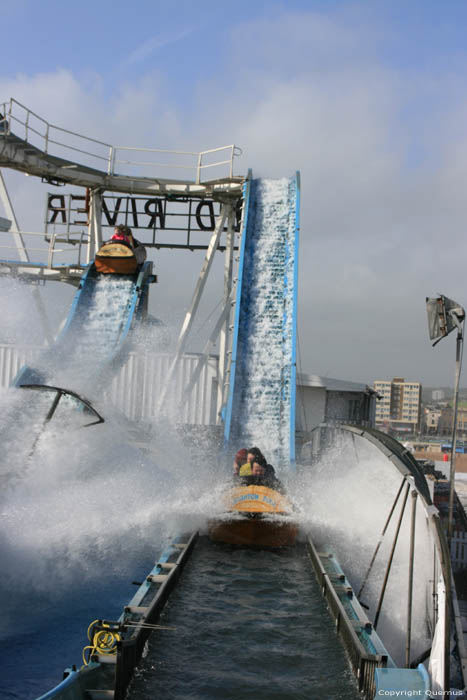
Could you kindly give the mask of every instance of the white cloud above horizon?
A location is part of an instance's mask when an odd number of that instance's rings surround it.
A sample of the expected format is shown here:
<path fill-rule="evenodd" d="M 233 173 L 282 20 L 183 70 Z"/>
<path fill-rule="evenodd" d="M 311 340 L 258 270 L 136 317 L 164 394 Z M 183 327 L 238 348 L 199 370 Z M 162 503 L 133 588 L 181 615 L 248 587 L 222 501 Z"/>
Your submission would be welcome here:
<path fill-rule="evenodd" d="M 137 46 L 127 57 L 122 64 L 133 65 L 148 60 L 153 54 L 161 49 L 178 42 L 190 35 L 196 30 L 196 27 L 190 27 L 174 32 L 168 32 L 160 33 L 151 37 Z"/>
<path fill-rule="evenodd" d="M 0 100 L 11 95 L 55 124 L 113 143 L 196 150 L 234 142 L 243 148 L 242 173 L 250 166 L 257 176 L 280 177 L 302 170 L 302 222 L 300 264 L 300 337 L 304 371 L 363 381 L 400 375 L 431 384 L 451 383 L 451 348 L 432 351 L 427 337 L 424 298 L 440 291 L 467 305 L 464 272 L 467 244 L 464 232 L 467 208 L 463 191 L 467 170 L 467 105 L 463 87 L 467 66 L 460 56 L 455 70 L 435 74 L 419 68 L 406 71 L 389 66 L 378 55 L 377 39 L 382 28 L 348 27 L 343 18 L 285 10 L 273 18 L 252 20 L 232 29 L 222 64 L 211 70 L 200 70 L 199 79 L 182 98 L 171 89 L 170 76 L 154 70 L 116 83 L 110 95 L 99 72 L 83 76 L 66 69 L 8 77 L 0 75 Z M 161 255 L 167 280 L 162 273 L 160 288 L 179 310 L 188 304 L 196 271 L 189 257 L 181 262 L 175 253 Z M 12 194 L 29 227 L 42 219 L 44 190 L 31 198 L 16 177 Z M 158 34 L 129 54 L 129 64 L 140 64 L 165 44 Z M 176 42 L 194 30 L 188 29 L 166 36 L 166 42 Z"/>

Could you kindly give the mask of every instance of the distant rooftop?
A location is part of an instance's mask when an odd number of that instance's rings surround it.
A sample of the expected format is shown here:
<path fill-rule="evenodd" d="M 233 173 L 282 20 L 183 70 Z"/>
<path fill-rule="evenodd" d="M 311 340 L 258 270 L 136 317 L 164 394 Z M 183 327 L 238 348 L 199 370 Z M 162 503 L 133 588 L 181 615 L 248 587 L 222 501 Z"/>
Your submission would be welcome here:
<path fill-rule="evenodd" d="M 371 387 L 364 383 L 360 383 L 327 377 L 323 377 L 313 374 L 297 373 L 297 385 L 304 386 L 322 388 L 332 391 L 355 392 L 355 393 L 370 392 L 374 391 Z"/>

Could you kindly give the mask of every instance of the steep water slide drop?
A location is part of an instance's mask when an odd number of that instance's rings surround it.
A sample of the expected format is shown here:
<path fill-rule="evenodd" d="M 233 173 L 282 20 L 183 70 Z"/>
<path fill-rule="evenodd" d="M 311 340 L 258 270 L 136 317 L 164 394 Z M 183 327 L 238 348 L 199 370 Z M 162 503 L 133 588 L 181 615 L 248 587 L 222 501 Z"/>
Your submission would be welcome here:
<path fill-rule="evenodd" d="M 13 385 L 48 383 L 84 391 L 95 388 L 109 379 L 109 373 L 115 365 L 122 351 L 123 344 L 135 320 L 141 318 L 151 279 L 151 263 L 145 263 L 136 275 L 103 275 L 97 273 L 94 264 L 90 265 L 81 280 L 65 325 L 55 344 L 44 352 L 34 368 L 23 367 L 14 380 Z"/>
<path fill-rule="evenodd" d="M 260 444 L 264 453 L 274 465 L 284 469 L 288 468 L 295 458 L 294 444 L 296 363 L 296 313 L 298 250 L 298 218 L 300 186 L 298 173 L 294 178 L 277 180 L 257 179 L 248 181 L 245 189 L 246 213 L 240 254 L 235 322 L 229 392 L 225 421 L 225 439 L 233 447 L 239 444 Z"/>

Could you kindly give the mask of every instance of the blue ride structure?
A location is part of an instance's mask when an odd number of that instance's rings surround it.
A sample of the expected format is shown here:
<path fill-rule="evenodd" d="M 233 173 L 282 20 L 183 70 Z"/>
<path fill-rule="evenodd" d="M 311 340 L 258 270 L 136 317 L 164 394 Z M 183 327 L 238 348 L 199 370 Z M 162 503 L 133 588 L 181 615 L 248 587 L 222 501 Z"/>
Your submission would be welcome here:
<path fill-rule="evenodd" d="M 237 286 L 229 388 L 224 420 L 224 436 L 226 445 L 232 449 L 241 444 L 247 445 L 260 443 L 269 459 L 281 469 L 294 468 L 295 455 L 296 344 L 300 179 L 298 171 L 294 177 L 275 180 L 247 178 L 244 190 L 245 210 L 241 240 Z"/>
<path fill-rule="evenodd" d="M 81 389 L 108 380 L 108 372 L 118 365 L 124 343 L 132 326 L 144 317 L 147 305 L 149 283 L 156 281 L 152 271 L 152 262 L 145 262 L 135 275 L 106 275 L 98 273 L 93 262 L 88 266 L 81 279 L 65 324 L 55 343 L 44 351 L 38 361 L 36 367 L 23 366 L 13 381 L 13 386 L 20 386 L 26 384 L 63 383 L 77 385 Z"/>

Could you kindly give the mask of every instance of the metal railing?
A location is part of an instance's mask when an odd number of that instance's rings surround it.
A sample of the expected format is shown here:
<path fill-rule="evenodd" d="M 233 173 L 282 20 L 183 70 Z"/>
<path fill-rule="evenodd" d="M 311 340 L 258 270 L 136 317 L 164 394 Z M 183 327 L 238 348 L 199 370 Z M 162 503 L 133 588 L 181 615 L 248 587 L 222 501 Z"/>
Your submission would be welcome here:
<path fill-rule="evenodd" d="M 131 605 L 126 607 L 121 619 L 124 626 L 134 613 L 137 617 L 132 623 L 131 636 L 117 643 L 117 656 L 115 672 L 114 700 L 124 700 L 128 686 L 130 682 L 135 668 L 143 655 L 146 643 L 171 593 L 174 588 L 187 561 L 197 541 L 198 533 L 196 532 L 191 535 L 186 543 L 169 547 L 169 558 L 164 558 L 164 561 L 172 561 L 169 573 L 164 577 L 164 581 L 160 584 L 157 591 L 147 607 L 138 607 L 135 614 Z M 146 583 L 141 586 L 140 591 L 146 585 L 147 595 L 151 596 L 151 587 L 158 577 L 149 575 Z M 143 604 L 147 597 L 143 597 L 139 604 Z M 155 568 L 161 567 L 160 562 Z M 181 547 L 177 552 L 176 546 Z"/>
<path fill-rule="evenodd" d="M 335 590 L 332 582 L 322 563 L 311 539 L 308 539 L 307 544 L 315 574 L 323 596 L 327 604 L 329 612 L 334 622 L 336 630 L 341 639 L 353 672 L 357 680 L 359 690 L 366 700 L 373 700 L 376 691 L 375 678 L 375 668 L 380 667 L 386 667 L 388 658 L 385 654 L 369 654 L 360 640 L 352 623 L 348 616 L 346 611 Z M 361 625 L 364 627 L 364 620 Z"/>
<path fill-rule="evenodd" d="M 42 150 L 46 154 L 62 157 L 66 154 L 73 159 L 77 153 L 85 157 L 82 165 L 96 168 L 109 176 L 122 175 L 134 177 L 155 178 L 181 170 L 192 176 L 185 181 L 195 184 L 203 184 L 211 180 L 230 179 L 234 177 L 234 158 L 242 153 L 241 149 L 233 144 L 199 152 L 117 146 L 53 125 L 13 98 L 0 104 L 0 138 L 14 135 Z M 125 153 L 141 155 L 135 159 L 124 159 Z M 122 165 L 130 169 L 131 173 L 116 172 Z M 162 155 L 162 160 L 152 160 Z M 215 171 L 215 177 L 207 177 Z"/>
<path fill-rule="evenodd" d="M 353 440 L 358 436 L 372 444 L 389 460 L 402 476 L 411 478 L 420 497 L 419 501 L 424 509 L 427 534 L 433 553 L 433 576 L 430 580 L 431 596 L 433 601 L 432 620 L 431 627 L 437 626 L 439 635 L 438 643 L 432 647 L 430 658 L 437 683 L 446 691 L 450 686 L 450 663 L 451 571 L 450 553 L 437 508 L 431 502 L 431 496 L 424 476 L 421 471 L 420 466 L 411 453 L 393 438 L 377 430 L 347 425 L 332 425 L 322 424 L 312 431 L 316 438 L 316 451 L 313 447 L 313 455 L 324 454 L 327 449 L 338 443 L 333 440 L 339 435 L 351 434 Z M 438 588 L 443 591 L 444 602 L 443 606 L 437 604 Z"/>
<path fill-rule="evenodd" d="M 83 247 L 88 245 L 89 235 L 87 231 L 83 231 L 72 236 L 65 236 L 62 234 L 53 233 L 47 241 L 47 245 L 40 247 L 31 247 L 29 245 L 23 249 L 27 252 L 28 260 L 20 263 L 24 265 L 46 265 L 47 269 L 52 269 L 55 265 L 64 263 L 57 263 L 56 256 L 62 253 L 70 254 L 72 251 L 75 255 L 75 260 L 70 264 L 73 266 L 81 266 L 86 264 L 83 260 Z M 13 241 L 9 242 L 7 236 L 11 238 L 13 231 L 4 232 L 0 231 L 0 260 L 11 262 L 18 260 L 19 253 L 17 244 Z M 44 233 L 25 231 L 20 232 L 21 237 L 38 237 L 44 242 Z M 29 260 L 30 254 L 35 260 Z M 57 247 L 58 245 L 67 247 Z"/>

